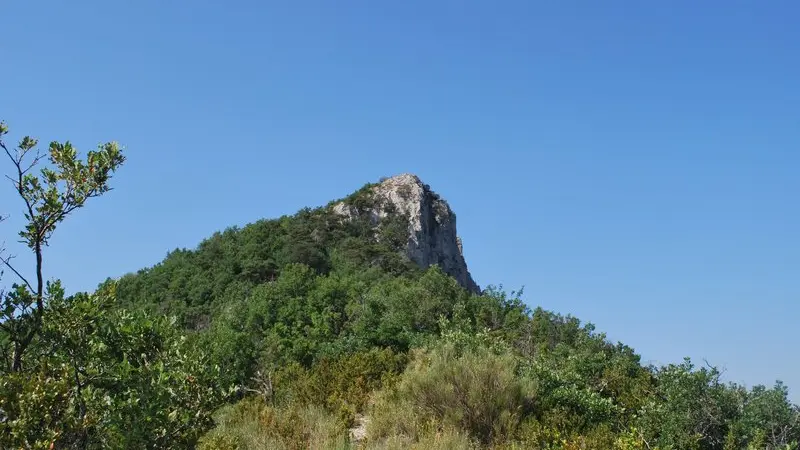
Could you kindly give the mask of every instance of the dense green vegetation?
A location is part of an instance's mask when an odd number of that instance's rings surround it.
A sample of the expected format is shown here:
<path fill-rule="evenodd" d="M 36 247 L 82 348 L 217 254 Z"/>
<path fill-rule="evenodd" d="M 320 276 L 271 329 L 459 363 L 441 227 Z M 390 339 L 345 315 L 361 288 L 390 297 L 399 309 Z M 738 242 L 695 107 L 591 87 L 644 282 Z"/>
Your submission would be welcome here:
<path fill-rule="evenodd" d="M 796 449 L 800 440 L 800 409 L 789 402 L 786 386 L 746 388 L 722 382 L 716 368 L 694 366 L 690 360 L 663 367 L 644 367 L 632 347 L 610 342 L 590 324 L 523 304 L 519 293 L 491 287 L 480 294 L 470 293 L 437 267 L 417 268 L 399 251 L 406 242 L 407 219 L 396 213 L 376 226 L 366 214 L 375 202 L 370 185 L 342 200 L 356 209 L 352 221 L 332 213 L 331 205 L 216 233 L 193 249 L 175 249 L 159 265 L 100 284 L 96 292 L 66 296 L 58 280 L 45 280 L 40 257 L 30 279 L 5 256 L 3 262 L 17 281 L 1 294 L 3 316 L 0 322 L 0 448 L 192 448 L 214 449 L 305 448 L 387 448 L 691 449 Z M 108 192 L 111 176 L 125 161 L 115 144 L 106 144 L 82 161 L 69 144 L 51 143 L 49 158 L 35 158 L 34 141 L 25 137 L 15 150 L 5 147 L 28 224 L 20 236 L 37 257 L 58 223 L 91 198 Z M 352 439 L 349 429 L 363 425 L 365 435 Z M 44 171 L 34 174 L 30 163 L 45 163 Z"/>

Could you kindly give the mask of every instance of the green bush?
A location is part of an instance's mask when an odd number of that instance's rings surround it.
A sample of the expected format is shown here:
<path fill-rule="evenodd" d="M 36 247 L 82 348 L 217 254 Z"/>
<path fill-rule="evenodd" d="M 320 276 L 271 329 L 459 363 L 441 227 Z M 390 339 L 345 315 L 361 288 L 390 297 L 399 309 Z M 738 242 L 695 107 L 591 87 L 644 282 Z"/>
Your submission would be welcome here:
<path fill-rule="evenodd" d="M 377 398 L 369 429 L 369 438 L 374 441 L 390 439 L 405 436 L 417 442 L 432 430 L 443 427 L 447 429 L 461 430 L 472 438 L 485 444 L 514 435 L 521 420 L 531 409 L 533 404 L 533 387 L 516 374 L 518 360 L 509 352 L 499 354 L 485 348 L 471 349 L 460 354 L 452 343 L 446 343 L 428 353 L 421 353 L 403 375 L 395 388 L 385 391 Z"/>
<path fill-rule="evenodd" d="M 294 362 L 276 371 L 274 378 L 275 399 L 279 404 L 296 403 L 303 405 L 320 405 L 336 415 L 349 426 L 357 413 L 364 410 L 371 394 L 385 385 L 391 385 L 405 366 L 406 356 L 402 354 L 396 354 L 389 349 L 376 349 L 363 352 L 357 352 L 336 358 L 324 358 L 308 369 Z"/>
<path fill-rule="evenodd" d="M 350 448 L 347 426 L 323 408 L 312 406 L 300 406 L 296 404 L 277 408 L 266 405 L 260 398 L 247 398 L 234 405 L 223 408 L 216 417 L 217 427 L 201 439 L 197 449 L 204 450 L 217 450 L 284 449 L 289 450 L 312 449 L 345 449 Z"/>
<path fill-rule="evenodd" d="M 230 390 L 219 383 L 220 375 L 218 368 L 210 364 L 203 351 L 187 342 L 170 320 L 111 308 L 113 291 L 93 295 L 79 294 L 63 300 L 63 290 L 54 283 L 41 332 L 25 358 L 25 372 L 0 372 L 0 448 L 88 448 L 185 448 L 192 445 L 202 433 L 212 425 L 211 415 L 224 401 Z"/>

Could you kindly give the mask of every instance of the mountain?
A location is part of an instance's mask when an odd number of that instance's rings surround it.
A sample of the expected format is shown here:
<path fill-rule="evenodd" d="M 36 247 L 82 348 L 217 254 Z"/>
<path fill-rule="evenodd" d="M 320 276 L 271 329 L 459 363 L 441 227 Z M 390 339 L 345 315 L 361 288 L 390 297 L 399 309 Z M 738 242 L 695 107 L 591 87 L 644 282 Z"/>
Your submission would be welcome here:
<path fill-rule="evenodd" d="M 321 274 L 374 268 L 391 276 L 407 276 L 435 265 L 452 277 L 468 292 L 478 294 L 482 292 L 471 276 L 462 252 L 462 243 L 457 234 L 456 216 L 447 203 L 416 175 L 406 173 L 365 185 L 354 193 L 319 208 L 304 208 L 294 215 L 261 220 L 241 228 L 231 227 L 204 240 L 193 250 L 175 249 L 161 263 L 121 278 L 116 292 L 123 305 L 148 305 L 160 313 L 176 314 L 191 328 L 202 328 L 207 326 L 215 310 L 238 293 L 265 282 L 275 281 L 288 264 L 305 264 Z"/>
<path fill-rule="evenodd" d="M 175 397 L 187 412 L 196 407 L 193 399 L 207 399 L 210 406 L 223 406 L 213 395 L 232 391 L 213 423 L 206 420 L 199 449 L 294 448 L 516 448 L 645 450 L 650 449 L 800 449 L 800 408 L 790 403 L 786 385 L 745 387 L 723 382 L 716 367 L 696 366 L 689 360 L 661 367 L 645 366 L 631 346 L 610 342 L 589 323 L 525 305 L 516 293 L 508 294 L 491 286 L 480 290 L 468 271 L 456 229 L 456 216 L 445 201 L 414 175 L 403 174 L 365 186 L 344 198 L 291 215 L 227 229 L 204 240 L 194 249 L 176 249 L 158 264 L 101 287 L 100 292 L 115 292 L 122 332 L 149 339 L 153 314 L 175 316 L 183 326 L 180 341 L 190 352 L 162 358 L 173 379 L 160 376 L 156 380 L 191 380 L 186 395 Z M 164 343 L 146 343 L 109 356 L 127 375 L 132 369 L 125 358 L 148 351 L 160 354 Z M 169 365 L 189 361 L 194 373 L 213 368 L 201 385 Z M 114 320 L 101 329 L 114 331 L 100 349 L 119 346 Z M 370 423 L 358 434 L 365 442 L 350 442 L 348 429 L 366 421 Z M 133 377 L 129 394 L 139 396 L 147 382 Z M 141 325 L 125 324 L 132 317 L 143 317 Z"/>

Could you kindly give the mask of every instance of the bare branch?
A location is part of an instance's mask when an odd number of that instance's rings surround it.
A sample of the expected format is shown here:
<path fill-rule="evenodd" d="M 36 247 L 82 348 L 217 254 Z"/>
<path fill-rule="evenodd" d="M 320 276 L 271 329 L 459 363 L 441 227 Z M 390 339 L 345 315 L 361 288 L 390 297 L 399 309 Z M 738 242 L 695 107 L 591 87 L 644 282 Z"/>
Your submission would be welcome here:
<path fill-rule="evenodd" d="M 12 180 L 19 195 L 25 203 L 29 216 L 31 219 L 35 217 L 33 206 L 27 196 L 25 195 L 23 187 L 23 181 L 26 171 L 30 170 L 33 166 L 33 164 L 26 169 L 22 169 L 22 160 L 27 152 L 23 151 L 18 153 L 17 157 L 13 156 L 4 143 L 0 139 L 0 146 L 5 152 L 8 157 L 12 162 L 17 170 L 17 181 L 7 177 Z M 38 162 L 39 156 L 40 155 L 37 150 L 37 156 L 34 162 Z"/>
<path fill-rule="evenodd" d="M 21 172 L 23 176 L 26 174 L 42 160 L 45 155 L 43 155 L 38 149 L 37 152 L 33 160 L 28 166 L 27 168 L 21 171 Z"/>
<path fill-rule="evenodd" d="M 5 257 L 0 257 L 0 261 L 22 280 L 31 292 L 32 293 L 37 294 L 33 287 L 31 283 L 18 271 L 12 266 L 10 262 L 13 256 L 9 256 Z"/>

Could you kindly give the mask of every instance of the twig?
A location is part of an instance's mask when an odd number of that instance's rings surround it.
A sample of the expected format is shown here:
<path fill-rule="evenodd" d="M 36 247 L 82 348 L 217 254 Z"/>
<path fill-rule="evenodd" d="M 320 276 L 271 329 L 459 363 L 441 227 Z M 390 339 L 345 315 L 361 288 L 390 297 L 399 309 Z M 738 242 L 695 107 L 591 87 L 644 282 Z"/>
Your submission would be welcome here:
<path fill-rule="evenodd" d="M 32 293 L 36 294 L 36 292 L 33 288 L 32 284 L 18 271 L 10 264 L 10 260 L 13 259 L 13 256 L 9 256 L 4 258 L 0 257 L 0 261 L 7 267 L 15 273 L 25 284 Z"/>

